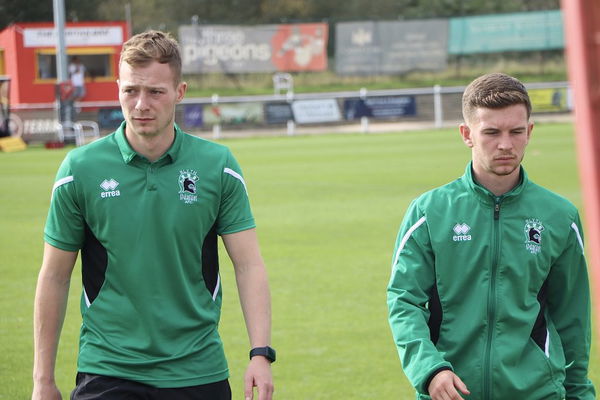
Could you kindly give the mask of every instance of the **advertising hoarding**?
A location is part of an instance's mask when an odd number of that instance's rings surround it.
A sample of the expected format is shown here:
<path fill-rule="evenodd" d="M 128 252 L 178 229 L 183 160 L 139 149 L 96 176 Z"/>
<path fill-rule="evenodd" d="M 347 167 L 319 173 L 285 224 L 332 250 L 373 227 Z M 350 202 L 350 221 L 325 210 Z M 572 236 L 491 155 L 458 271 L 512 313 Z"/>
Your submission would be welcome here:
<path fill-rule="evenodd" d="M 335 70 L 339 74 L 364 74 L 369 75 L 402 73 L 414 70 L 442 70 L 446 68 L 447 62 L 447 44 L 448 22 L 444 19 L 433 19 L 431 20 L 399 21 L 387 21 L 377 22 L 371 21 L 340 23 L 336 24 Z"/>
<path fill-rule="evenodd" d="M 313 23 L 311 24 L 292 24 L 247 26 L 225 25 L 188 25 L 179 27 L 179 38 L 182 50 L 183 73 L 209 73 L 213 72 L 234 73 L 289 71 L 321 71 L 327 68 L 327 50 L 328 25 L 323 23 Z"/>
<path fill-rule="evenodd" d="M 363 99 L 357 98 L 344 100 L 344 117 L 348 120 L 359 119 L 363 117 L 367 117 L 379 119 L 385 119 L 412 116 L 416 116 L 416 100 L 414 96 L 380 96 Z"/>
<path fill-rule="evenodd" d="M 449 44 L 449 54 L 464 54 L 485 53 L 509 51 L 526 51 L 560 49 L 564 48 L 564 38 L 562 18 L 562 12 L 558 10 L 464 17 L 450 18 Z"/>

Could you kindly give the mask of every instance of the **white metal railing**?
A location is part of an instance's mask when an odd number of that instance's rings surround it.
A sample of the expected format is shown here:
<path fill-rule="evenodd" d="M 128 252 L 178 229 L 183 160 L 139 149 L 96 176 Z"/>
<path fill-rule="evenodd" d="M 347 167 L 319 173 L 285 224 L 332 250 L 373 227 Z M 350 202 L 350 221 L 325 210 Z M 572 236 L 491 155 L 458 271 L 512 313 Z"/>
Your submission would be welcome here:
<path fill-rule="evenodd" d="M 432 87 L 397 89 L 386 89 L 370 90 L 363 88 L 353 91 L 306 93 L 296 93 L 289 91 L 284 94 L 279 93 L 265 95 L 223 96 L 215 94 L 209 97 L 201 97 L 185 98 L 180 104 L 186 105 L 191 104 L 212 105 L 232 103 L 243 103 L 256 102 L 260 103 L 277 102 L 284 102 L 291 103 L 296 100 L 329 99 L 360 98 L 365 99 L 369 97 L 392 96 L 413 96 L 424 95 L 433 97 L 433 114 L 434 124 L 437 128 L 442 126 L 444 119 L 443 108 L 444 110 L 443 95 L 448 94 L 461 94 L 466 86 L 445 86 L 436 85 Z M 47 110 L 56 109 L 56 102 L 50 103 L 20 104 L 11 106 L 11 110 L 18 111 L 33 110 Z M 120 107 L 118 100 L 110 101 L 76 102 L 76 108 L 115 108 Z M 569 88 L 569 83 L 565 81 L 551 82 L 530 83 L 525 85 L 528 90 L 535 89 L 554 89 Z M 287 131 L 288 135 L 294 134 L 296 124 L 293 120 L 287 122 Z M 363 131 L 369 131 L 369 119 L 364 116 L 360 121 Z M 219 138 L 222 127 L 216 123 L 212 128 L 214 137 Z M 97 123 L 95 128 L 90 129 L 98 129 Z M 80 124 L 79 128 L 84 127 Z"/>
<path fill-rule="evenodd" d="M 98 125 L 95 121 L 79 121 L 75 122 L 67 121 L 57 123 L 57 129 L 58 141 L 63 142 L 67 139 L 73 139 L 77 147 L 86 143 L 89 138 L 96 139 L 100 137 L 100 131 Z"/>
<path fill-rule="evenodd" d="M 464 92 L 465 86 L 454 86 L 448 87 L 436 85 L 432 87 L 399 89 L 388 89 L 368 90 L 364 88 L 354 91 L 325 92 L 309 93 L 293 93 L 293 98 L 286 94 L 255 95 L 237 96 L 221 96 L 215 93 L 210 97 L 200 97 L 186 98 L 182 100 L 181 104 L 214 104 L 215 98 L 218 103 L 270 102 L 331 98 L 346 98 L 404 95 L 434 95 L 438 90 L 440 94 L 456 94 Z M 10 106 L 12 110 L 54 109 L 56 105 L 55 101 L 48 103 L 24 103 Z M 87 108 L 119 107 L 120 103 L 116 100 L 112 101 L 85 101 L 76 103 L 76 107 Z M 527 89 L 552 89 L 565 88 L 569 87 L 569 83 L 565 81 L 558 82 L 530 83 L 525 85 Z"/>

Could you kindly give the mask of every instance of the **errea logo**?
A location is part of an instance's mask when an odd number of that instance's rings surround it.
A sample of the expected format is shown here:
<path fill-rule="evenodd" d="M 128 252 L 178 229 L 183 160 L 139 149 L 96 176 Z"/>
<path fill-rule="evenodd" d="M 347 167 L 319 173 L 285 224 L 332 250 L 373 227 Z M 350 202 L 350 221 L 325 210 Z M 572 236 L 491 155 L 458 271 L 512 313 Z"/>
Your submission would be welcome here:
<path fill-rule="evenodd" d="M 119 182 L 112 178 L 108 179 L 110 180 L 105 179 L 100 183 L 100 187 L 104 190 L 100 193 L 101 198 L 116 197 L 120 196 L 120 191 L 116 189 L 119 185 Z"/>
<path fill-rule="evenodd" d="M 453 237 L 453 241 L 457 242 L 460 241 L 470 241 L 472 237 L 467 233 L 471 230 L 470 226 L 465 223 L 458 223 L 453 227 L 453 231 L 455 234 Z"/>

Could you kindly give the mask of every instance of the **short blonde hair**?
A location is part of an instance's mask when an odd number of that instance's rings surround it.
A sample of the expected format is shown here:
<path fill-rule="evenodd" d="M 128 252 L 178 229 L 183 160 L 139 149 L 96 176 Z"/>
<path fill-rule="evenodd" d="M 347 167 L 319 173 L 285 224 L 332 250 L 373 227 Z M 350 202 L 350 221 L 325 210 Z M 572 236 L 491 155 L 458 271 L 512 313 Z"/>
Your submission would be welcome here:
<path fill-rule="evenodd" d="M 125 42 L 122 49 L 119 62 L 119 66 L 124 62 L 132 66 L 144 66 L 156 61 L 162 64 L 168 64 L 172 70 L 175 80 L 175 85 L 180 84 L 182 77 L 182 66 L 181 55 L 179 45 L 175 39 L 168 33 L 154 30 L 150 30 L 145 32 L 135 35 Z"/>
<path fill-rule="evenodd" d="M 524 85 L 518 79 L 502 73 L 491 73 L 479 77 L 469 84 L 463 93 L 462 102 L 462 111 L 464 120 L 469 121 L 473 116 L 477 108 L 489 108 L 493 109 L 504 108 L 512 105 L 523 104 L 527 110 L 527 118 L 529 119 L 532 107 L 528 93 Z"/>

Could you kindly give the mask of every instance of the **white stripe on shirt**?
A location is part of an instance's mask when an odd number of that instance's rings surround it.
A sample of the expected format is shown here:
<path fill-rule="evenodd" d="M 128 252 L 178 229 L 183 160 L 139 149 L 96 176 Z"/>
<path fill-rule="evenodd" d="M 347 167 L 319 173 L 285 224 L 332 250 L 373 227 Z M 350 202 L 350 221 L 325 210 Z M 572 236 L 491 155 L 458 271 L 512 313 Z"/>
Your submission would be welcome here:
<path fill-rule="evenodd" d="M 394 260 L 392 264 L 392 270 L 398 261 L 401 252 L 406 243 L 414 231 L 426 221 L 426 216 L 422 216 L 413 226 L 411 226 L 403 237 L 401 241 L 397 251 L 395 255 Z"/>
<path fill-rule="evenodd" d="M 69 176 L 62 178 L 55 182 L 53 187 L 52 192 L 51 199 L 56 189 L 61 186 L 67 183 L 74 181 L 74 177 L 72 176 Z"/>
<path fill-rule="evenodd" d="M 219 291 L 220 285 L 220 276 L 221 275 L 217 274 L 217 280 L 216 284 L 215 289 L 212 296 L 213 301 L 215 301 Z"/>
<path fill-rule="evenodd" d="M 247 189 L 245 182 L 243 178 L 240 174 L 233 170 L 229 168 L 225 168 L 223 172 L 228 174 L 236 178 L 241 181 L 247 194 L 248 194 Z"/>
<path fill-rule="evenodd" d="M 84 287 L 83 292 L 85 303 L 88 309 L 90 307 L 91 303 L 85 290 L 85 288 Z"/>
<path fill-rule="evenodd" d="M 571 227 L 575 232 L 576 233 L 579 244 L 582 250 L 582 252 L 584 252 L 584 248 L 583 241 L 582 239 L 577 225 L 573 222 L 571 225 Z"/>

